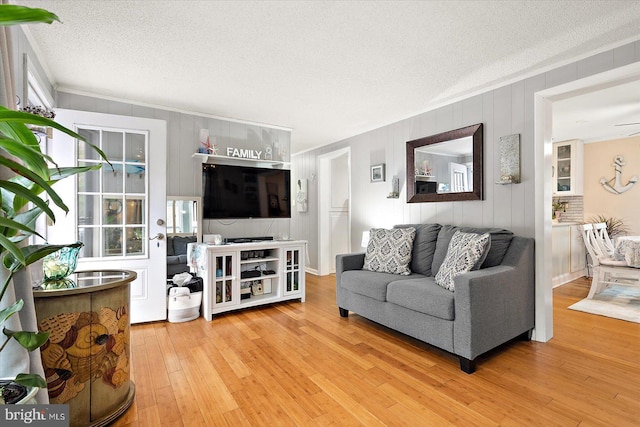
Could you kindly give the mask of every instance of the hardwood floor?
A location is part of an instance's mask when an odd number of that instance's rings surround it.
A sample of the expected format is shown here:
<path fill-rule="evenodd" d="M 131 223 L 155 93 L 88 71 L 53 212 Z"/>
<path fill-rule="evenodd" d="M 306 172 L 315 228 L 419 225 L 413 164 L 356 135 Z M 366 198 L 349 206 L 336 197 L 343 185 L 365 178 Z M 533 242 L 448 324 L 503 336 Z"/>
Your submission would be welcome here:
<path fill-rule="evenodd" d="M 549 342 L 512 342 L 480 358 L 476 373 L 468 375 L 460 371 L 456 357 L 376 324 L 351 313 L 348 319 L 340 319 L 335 302 L 335 277 L 307 275 L 307 302 L 292 302 L 216 316 L 211 323 L 201 319 L 184 323 L 157 323 L 132 326 L 132 378 L 136 386 L 135 403 L 113 426 L 340 425 L 437 426 L 441 425 L 562 426 L 638 426 L 640 417 L 640 325 L 574 311 L 565 308 L 588 295 L 589 283 L 584 278 L 554 290 L 554 319 L 555 337 Z"/>

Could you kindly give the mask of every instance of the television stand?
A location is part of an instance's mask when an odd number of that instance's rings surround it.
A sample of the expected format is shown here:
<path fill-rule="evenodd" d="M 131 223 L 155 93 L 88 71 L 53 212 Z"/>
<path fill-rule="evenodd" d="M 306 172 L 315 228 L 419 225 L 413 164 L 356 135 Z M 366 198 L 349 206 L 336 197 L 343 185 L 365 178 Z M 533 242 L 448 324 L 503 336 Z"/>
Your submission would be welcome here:
<path fill-rule="evenodd" d="M 203 278 L 202 316 L 208 321 L 212 321 L 214 315 L 230 311 L 267 304 L 291 300 L 305 301 L 305 275 L 306 241 L 299 240 L 283 241 L 268 240 L 267 241 L 243 243 L 235 242 L 229 245 L 211 245 L 204 243 L 189 243 L 188 248 L 189 254 L 187 258 L 194 263 L 189 266 L 199 276 Z M 195 250 L 195 260 L 191 255 Z"/>

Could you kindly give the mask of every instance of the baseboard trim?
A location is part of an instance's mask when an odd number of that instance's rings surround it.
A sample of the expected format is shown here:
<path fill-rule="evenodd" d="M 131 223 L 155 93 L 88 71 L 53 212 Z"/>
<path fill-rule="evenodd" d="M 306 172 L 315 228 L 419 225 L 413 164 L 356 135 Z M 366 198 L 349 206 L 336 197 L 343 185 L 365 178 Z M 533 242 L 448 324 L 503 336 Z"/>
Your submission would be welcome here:
<path fill-rule="evenodd" d="M 585 277 L 587 274 L 587 269 L 583 269 L 578 271 L 570 273 L 566 273 L 552 278 L 552 287 L 554 288 L 565 284 L 581 277 Z"/>

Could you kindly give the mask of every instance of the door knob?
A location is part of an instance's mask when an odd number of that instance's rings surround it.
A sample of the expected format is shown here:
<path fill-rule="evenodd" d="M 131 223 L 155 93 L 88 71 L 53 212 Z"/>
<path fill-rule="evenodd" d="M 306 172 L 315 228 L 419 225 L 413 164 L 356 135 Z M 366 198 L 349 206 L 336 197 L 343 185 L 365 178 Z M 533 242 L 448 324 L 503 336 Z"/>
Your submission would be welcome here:
<path fill-rule="evenodd" d="M 165 236 L 161 233 L 157 233 L 156 236 L 149 238 L 149 240 L 155 240 L 153 239 L 163 240 Z"/>

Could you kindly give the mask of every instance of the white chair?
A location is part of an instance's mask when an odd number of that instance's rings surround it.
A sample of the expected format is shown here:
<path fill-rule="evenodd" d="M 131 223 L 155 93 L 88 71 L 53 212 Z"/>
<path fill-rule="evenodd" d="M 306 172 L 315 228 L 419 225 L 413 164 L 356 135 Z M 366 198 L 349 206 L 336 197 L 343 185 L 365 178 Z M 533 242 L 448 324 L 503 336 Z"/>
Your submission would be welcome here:
<path fill-rule="evenodd" d="M 640 286 L 640 269 L 629 267 L 625 261 L 616 261 L 601 247 L 595 235 L 593 224 L 583 224 L 582 229 L 583 240 L 586 248 L 592 260 L 592 266 L 593 274 L 591 287 L 587 298 L 590 299 L 609 285 L 629 285 Z"/>
<path fill-rule="evenodd" d="M 607 231 L 607 224 L 603 222 L 593 224 L 594 234 L 597 242 L 601 249 L 604 253 L 608 254 L 609 257 L 613 257 L 615 248 L 613 243 L 610 238 Z"/>

